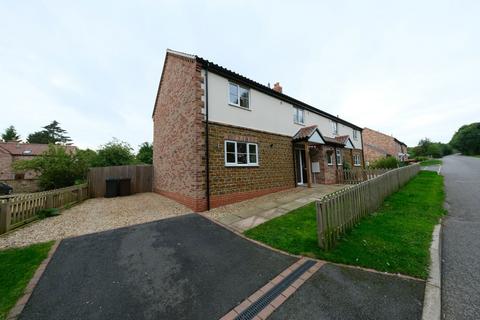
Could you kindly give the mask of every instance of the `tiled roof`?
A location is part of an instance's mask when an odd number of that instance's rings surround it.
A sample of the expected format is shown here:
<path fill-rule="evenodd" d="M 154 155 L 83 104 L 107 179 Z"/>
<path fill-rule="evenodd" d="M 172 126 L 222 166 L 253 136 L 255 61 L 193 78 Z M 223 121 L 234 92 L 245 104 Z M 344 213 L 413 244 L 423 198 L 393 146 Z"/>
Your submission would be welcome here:
<path fill-rule="evenodd" d="M 347 135 L 343 135 L 345 136 L 337 136 L 336 135 L 335 140 L 338 142 L 345 145 L 347 142 L 349 138 L 349 136 Z"/>
<path fill-rule="evenodd" d="M 335 138 L 325 137 L 324 138 L 325 142 L 328 144 L 332 144 L 344 146 L 345 144 L 346 143 L 341 142 Z"/>
<path fill-rule="evenodd" d="M 293 137 L 293 140 L 301 140 L 309 138 L 315 131 L 317 128 L 316 124 L 311 126 L 305 127 L 300 129 Z"/>
<path fill-rule="evenodd" d="M 31 144 L 27 143 L 9 142 L 0 142 L 0 148 L 13 155 L 18 156 L 22 155 L 23 156 L 35 156 L 39 155 L 48 150 L 48 144 Z M 77 148 L 73 146 L 64 146 L 69 150 L 74 150 Z"/>

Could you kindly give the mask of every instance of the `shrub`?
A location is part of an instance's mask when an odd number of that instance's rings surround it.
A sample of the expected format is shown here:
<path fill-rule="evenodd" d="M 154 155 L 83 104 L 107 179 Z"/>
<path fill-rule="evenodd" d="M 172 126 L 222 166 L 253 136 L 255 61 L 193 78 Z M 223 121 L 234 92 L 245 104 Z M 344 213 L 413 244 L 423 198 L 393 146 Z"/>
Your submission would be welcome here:
<path fill-rule="evenodd" d="M 59 210 L 55 208 L 47 208 L 49 209 L 44 209 L 40 210 L 37 214 L 40 219 L 44 219 L 50 217 L 56 216 L 59 215 Z"/>
<path fill-rule="evenodd" d="M 399 166 L 399 161 L 394 157 L 385 157 L 387 158 L 382 158 L 375 161 L 370 165 L 371 168 L 378 169 L 391 169 L 398 168 Z"/>

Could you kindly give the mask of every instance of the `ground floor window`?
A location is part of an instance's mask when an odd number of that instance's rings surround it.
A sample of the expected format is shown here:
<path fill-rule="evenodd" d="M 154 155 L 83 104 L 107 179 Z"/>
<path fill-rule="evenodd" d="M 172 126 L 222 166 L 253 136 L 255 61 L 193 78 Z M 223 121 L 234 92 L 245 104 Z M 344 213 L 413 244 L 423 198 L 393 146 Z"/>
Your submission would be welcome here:
<path fill-rule="evenodd" d="M 340 150 L 336 150 L 336 161 L 338 165 L 342 165 L 342 157 L 341 152 Z"/>
<path fill-rule="evenodd" d="M 333 165 L 333 152 L 331 151 L 327 151 L 327 164 L 329 165 Z"/>
<path fill-rule="evenodd" d="M 361 164 L 360 155 L 358 154 L 354 154 L 353 157 L 354 166 L 361 166 Z"/>
<path fill-rule="evenodd" d="M 258 166 L 258 146 L 256 143 L 252 143 L 232 141 L 225 141 L 225 166 Z"/>

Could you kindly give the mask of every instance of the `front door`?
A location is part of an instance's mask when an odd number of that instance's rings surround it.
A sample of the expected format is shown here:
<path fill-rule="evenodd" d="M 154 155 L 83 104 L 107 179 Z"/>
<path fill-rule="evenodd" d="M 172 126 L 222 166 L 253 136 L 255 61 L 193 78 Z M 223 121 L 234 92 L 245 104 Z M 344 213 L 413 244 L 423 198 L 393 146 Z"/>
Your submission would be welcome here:
<path fill-rule="evenodd" d="M 305 154 L 305 150 L 301 149 L 296 149 L 295 152 L 296 171 L 297 173 L 297 185 L 301 185 L 307 182 L 307 171 Z"/>

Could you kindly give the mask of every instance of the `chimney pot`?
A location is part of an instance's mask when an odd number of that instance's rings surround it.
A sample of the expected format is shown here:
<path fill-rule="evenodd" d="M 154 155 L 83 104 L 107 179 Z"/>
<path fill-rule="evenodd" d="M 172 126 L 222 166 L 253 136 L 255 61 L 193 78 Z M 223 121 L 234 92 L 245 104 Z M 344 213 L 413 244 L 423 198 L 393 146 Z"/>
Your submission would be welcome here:
<path fill-rule="evenodd" d="M 273 90 L 278 91 L 276 92 L 282 93 L 282 89 L 283 89 L 279 82 L 276 82 L 273 87 Z"/>

